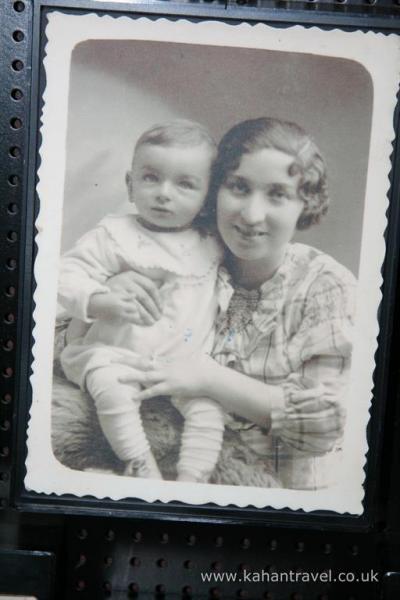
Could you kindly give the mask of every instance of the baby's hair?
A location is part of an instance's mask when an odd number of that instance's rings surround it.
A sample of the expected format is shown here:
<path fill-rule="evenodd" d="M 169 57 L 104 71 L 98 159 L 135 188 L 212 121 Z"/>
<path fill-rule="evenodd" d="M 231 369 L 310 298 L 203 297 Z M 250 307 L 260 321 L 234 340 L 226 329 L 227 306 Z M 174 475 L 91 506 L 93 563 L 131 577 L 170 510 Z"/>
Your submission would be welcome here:
<path fill-rule="evenodd" d="M 177 119 L 165 123 L 157 124 L 144 132 L 139 138 L 134 149 L 133 162 L 134 164 L 136 152 L 142 147 L 148 145 L 171 147 L 193 148 L 201 145 L 205 145 L 209 148 L 211 155 L 211 161 L 214 161 L 217 153 L 217 144 L 209 132 L 206 127 L 194 121 L 183 119 Z M 202 209 L 192 222 L 192 226 L 203 234 L 206 234 L 215 229 L 214 218 L 214 211 L 208 212 L 208 205 L 205 201 Z"/>
<path fill-rule="evenodd" d="M 168 147 L 174 146 L 191 148 L 203 144 L 207 145 L 212 152 L 214 159 L 217 149 L 217 144 L 207 129 L 199 123 L 193 121 L 182 119 L 178 119 L 164 123 L 157 124 L 144 132 L 139 138 L 135 146 L 134 154 L 141 147 L 145 145 L 154 145 Z"/>
<path fill-rule="evenodd" d="M 299 197 L 304 203 L 304 209 L 297 222 L 297 229 L 301 230 L 319 222 L 322 216 L 326 214 L 329 203 L 327 184 L 326 166 L 319 149 L 311 137 L 297 124 L 273 118 L 264 117 L 241 122 L 229 130 L 222 139 L 219 145 L 217 157 L 214 166 L 209 198 L 215 202 L 219 188 L 226 180 L 227 176 L 238 168 L 243 155 L 249 153 L 267 148 L 272 148 L 293 156 L 293 162 L 289 169 L 289 175 L 293 176 L 300 173 L 300 179 L 297 191 Z"/>

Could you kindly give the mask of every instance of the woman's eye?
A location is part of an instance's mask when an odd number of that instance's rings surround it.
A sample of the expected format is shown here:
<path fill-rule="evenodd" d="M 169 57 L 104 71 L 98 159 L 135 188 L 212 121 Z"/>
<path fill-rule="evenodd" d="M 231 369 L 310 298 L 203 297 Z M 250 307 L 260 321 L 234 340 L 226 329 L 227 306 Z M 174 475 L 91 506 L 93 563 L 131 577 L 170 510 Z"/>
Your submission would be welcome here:
<path fill-rule="evenodd" d="M 158 176 L 154 173 L 144 173 L 142 177 L 143 182 L 154 183 L 158 181 Z"/>
<path fill-rule="evenodd" d="M 286 190 L 280 189 L 273 189 L 269 191 L 268 195 L 271 200 L 277 203 L 280 203 L 290 199 L 290 195 L 289 194 Z"/>
<path fill-rule="evenodd" d="M 226 185 L 229 190 L 235 194 L 240 196 L 248 194 L 250 190 L 249 185 L 243 180 L 239 179 L 236 179 L 232 180 L 228 180 L 227 184 Z"/>

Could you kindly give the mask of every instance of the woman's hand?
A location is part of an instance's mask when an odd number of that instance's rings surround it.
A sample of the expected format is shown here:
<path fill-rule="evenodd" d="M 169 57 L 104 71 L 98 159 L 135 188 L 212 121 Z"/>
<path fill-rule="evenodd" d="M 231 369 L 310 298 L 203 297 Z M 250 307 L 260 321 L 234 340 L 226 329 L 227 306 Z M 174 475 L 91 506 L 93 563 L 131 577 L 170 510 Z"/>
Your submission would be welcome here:
<path fill-rule="evenodd" d="M 91 319 L 114 320 L 118 319 L 140 325 L 142 318 L 138 310 L 136 303 L 122 294 L 115 293 L 110 291 L 111 292 L 106 292 L 96 293 L 91 296 L 88 305 L 88 314 Z"/>
<path fill-rule="evenodd" d="M 107 281 L 107 285 L 110 289 L 111 293 L 109 309 L 113 300 L 115 303 L 111 309 L 112 314 L 118 310 L 122 310 L 121 318 L 124 318 L 134 324 L 145 326 L 150 326 L 160 319 L 162 312 L 162 304 L 159 290 L 155 282 L 146 276 L 135 271 L 127 271 L 114 276 Z"/>
<path fill-rule="evenodd" d="M 121 383 L 139 382 L 146 388 L 135 396 L 140 401 L 162 395 L 190 398 L 208 396 L 207 379 L 212 376 L 213 367 L 216 363 L 211 357 L 205 354 L 197 354 L 187 358 L 170 362 L 157 360 L 130 359 L 122 360 L 124 364 L 133 367 L 132 377 L 128 375 L 120 378 Z M 138 370 L 143 372 L 138 379 Z"/>
<path fill-rule="evenodd" d="M 294 448 L 308 454 L 321 455 L 332 450 L 343 433 L 345 421 L 345 412 L 338 399 L 338 393 L 322 385 L 317 385 L 306 382 L 310 387 L 306 389 L 295 386 L 295 390 L 290 396 L 289 402 L 285 402 L 285 395 L 282 387 L 267 384 L 231 369 L 220 365 L 206 354 L 193 356 L 184 360 L 171 362 L 153 361 L 139 358 L 125 359 L 118 361 L 132 367 L 132 375 L 121 378 L 123 383 L 140 382 L 146 389 L 139 393 L 138 399 L 142 400 L 161 395 L 169 395 L 187 397 L 207 397 L 219 403 L 226 412 L 236 414 L 264 428 L 277 408 L 282 407 L 281 426 L 274 431 L 281 439 Z"/>

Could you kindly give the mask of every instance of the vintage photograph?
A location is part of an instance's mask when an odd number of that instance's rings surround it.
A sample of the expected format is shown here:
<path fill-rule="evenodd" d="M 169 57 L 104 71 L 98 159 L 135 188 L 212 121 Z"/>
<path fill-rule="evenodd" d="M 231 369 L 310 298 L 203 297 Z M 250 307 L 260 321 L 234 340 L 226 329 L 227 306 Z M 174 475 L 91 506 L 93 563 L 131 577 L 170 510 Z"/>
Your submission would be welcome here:
<path fill-rule="evenodd" d="M 28 429 L 27 488 L 38 492 L 106 497 L 247 506 L 362 513 L 369 413 L 381 291 L 393 117 L 399 80 L 399 44 L 395 37 L 295 27 L 290 29 L 216 23 L 68 15 L 55 12 L 48 16 L 38 192 L 39 203 L 34 327 L 33 401 Z M 385 48 L 390 56 L 385 73 L 374 60 L 374 54 Z"/>

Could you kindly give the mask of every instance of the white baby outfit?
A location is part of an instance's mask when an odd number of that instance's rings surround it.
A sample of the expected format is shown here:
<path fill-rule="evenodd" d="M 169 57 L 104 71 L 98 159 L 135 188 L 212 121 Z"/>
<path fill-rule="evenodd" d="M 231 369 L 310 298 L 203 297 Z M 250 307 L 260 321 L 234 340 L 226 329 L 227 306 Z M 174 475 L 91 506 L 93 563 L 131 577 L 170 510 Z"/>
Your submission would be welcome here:
<path fill-rule="evenodd" d="M 61 362 L 67 378 L 89 392 L 94 400 L 101 426 L 115 453 L 123 461 L 135 460 L 150 450 L 142 426 L 136 394 L 141 388 L 140 384 L 118 382 L 120 377 L 133 371 L 120 360 L 139 356 L 170 360 L 201 351 L 211 351 L 217 307 L 216 280 L 222 252 L 214 237 L 191 229 L 175 232 L 149 230 L 139 221 L 136 215 L 108 215 L 96 227 L 81 238 L 72 250 L 65 254 L 61 261 L 59 284 L 59 302 L 70 316 L 87 324 L 64 349 L 61 355 Z M 159 287 L 163 308 L 162 317 L 151 326 L 140 326 L 117 319 L 91 320 L 88 314 L 88 304 L 92 294 L 108 292 L 107 280 L 114 275 L 129 270 L 139 271 L 154 280 Z M 174 404 L 184 416 L 185 421 L 177 472 L 189 473 L 199 481 L 207 481 L 217 461 L 222 442 L 224 423 L 223 413 L 217 404 L 208 399 L 174 400 Z"/>

